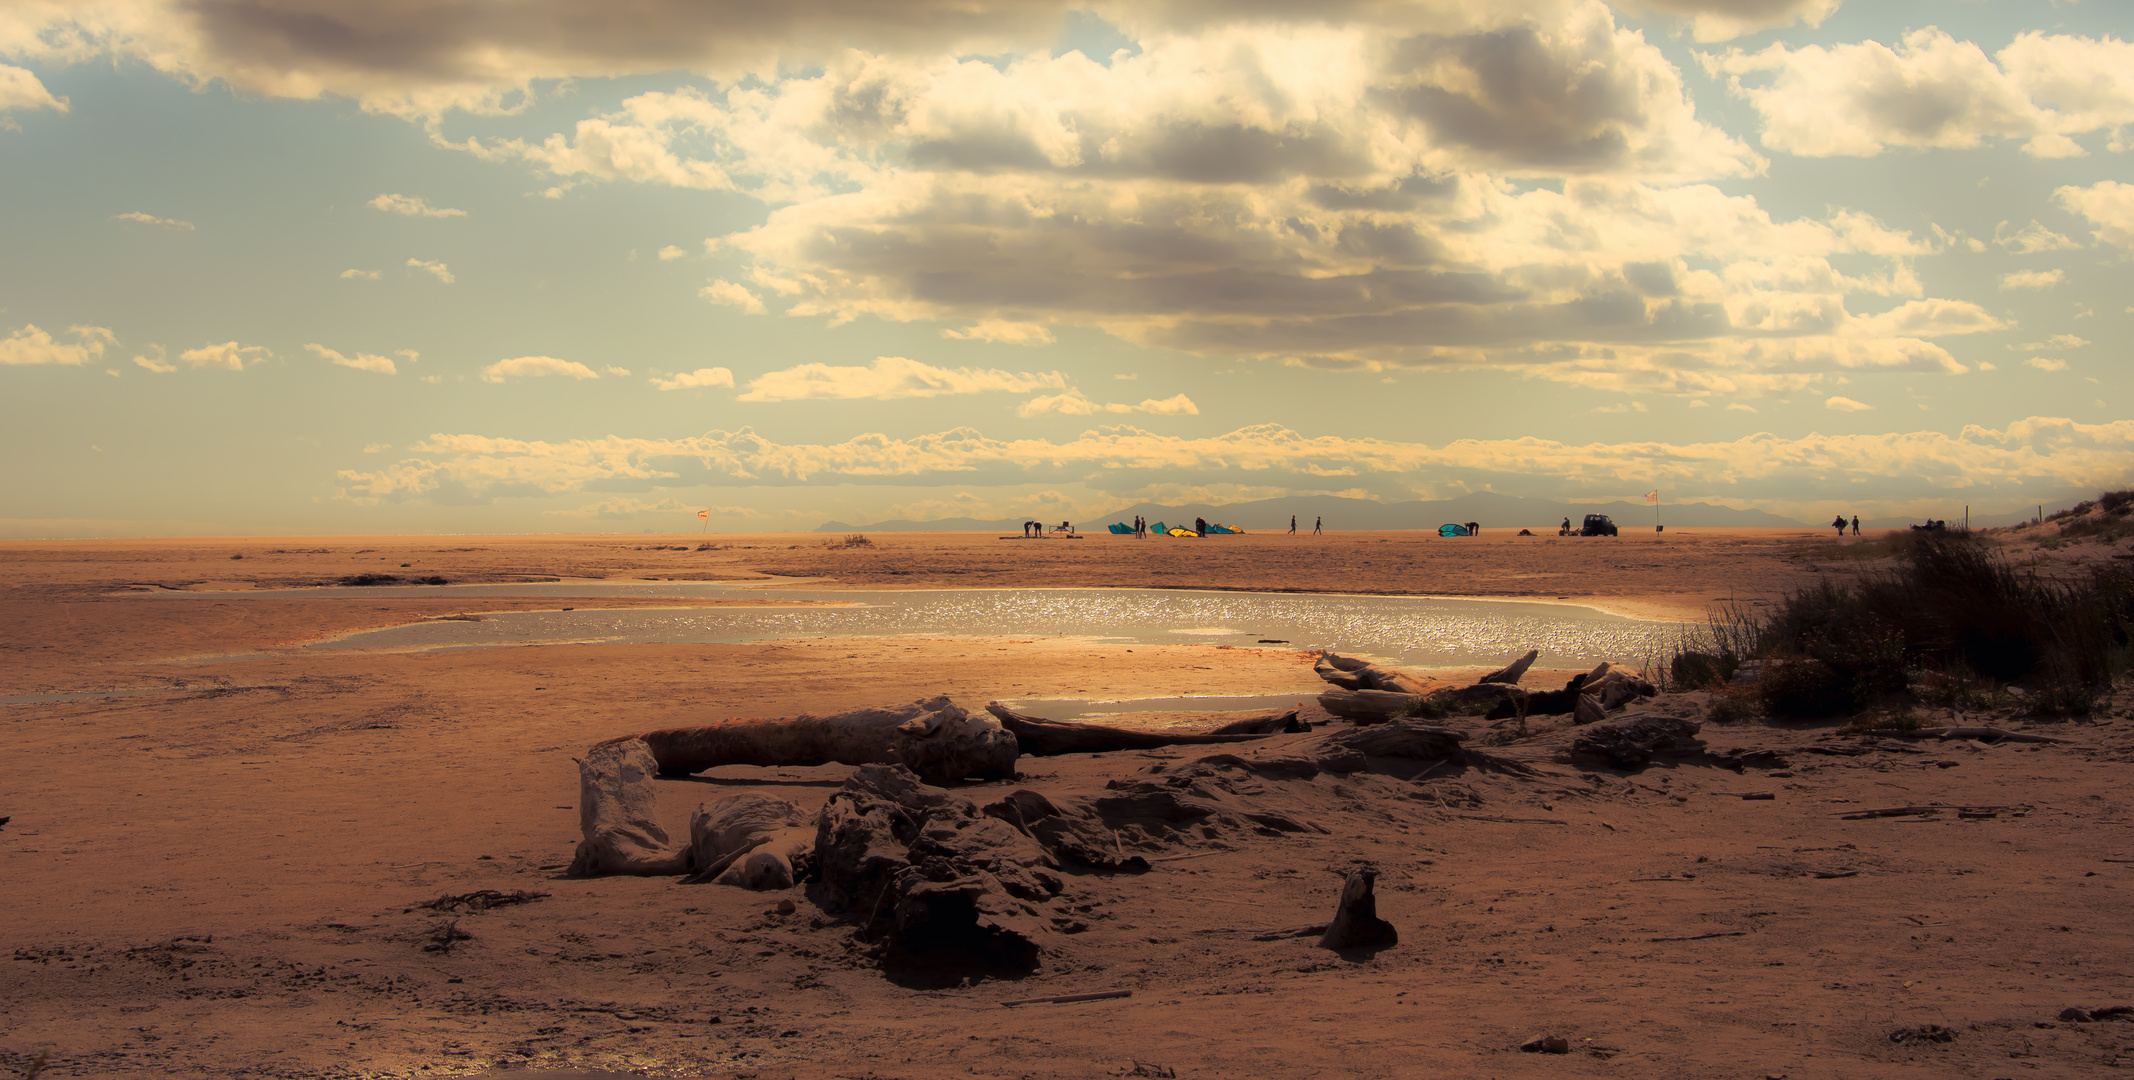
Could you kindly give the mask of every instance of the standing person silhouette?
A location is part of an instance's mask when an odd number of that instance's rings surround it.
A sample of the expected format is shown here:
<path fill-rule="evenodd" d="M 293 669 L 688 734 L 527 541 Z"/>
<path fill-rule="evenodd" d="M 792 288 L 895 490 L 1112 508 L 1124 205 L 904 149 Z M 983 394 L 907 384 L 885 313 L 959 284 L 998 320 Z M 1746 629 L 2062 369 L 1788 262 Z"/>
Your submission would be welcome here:
<path fill-rule="evenodd" d="M 1323 517 L 1315 516 L 1315 522 L 1312 535 L 1317 536 L 1321 534 Z"/>
<path fill-rule="evenodd" d="M 1861 524 L 1858 516 L 1854 515 L 1851 522 L 1851 535 L 1856 536 L 1860 535 Z"/>
<path fill-rule="evenodd" d="M 1295 535 L 1297 531 L 1297 520 L 1295 515 L 1292 515 L 1289 523 L 1288 535 Z"/>
<path fill-rule="evenodd" d="M 1196 517 L 1196 522 L 1195 529 L 1198 536 L 1204 538 L 1207 530 L 1207 524 L 1204 518 Z"/>
<path fill-rule="evenodd" d="M 1847 524 L 1843 516 L 1841 515 L 1834 518 L 1833 525 L 1837 532 L 1838 536 L 1842 538 L 1845 534 Z"/>

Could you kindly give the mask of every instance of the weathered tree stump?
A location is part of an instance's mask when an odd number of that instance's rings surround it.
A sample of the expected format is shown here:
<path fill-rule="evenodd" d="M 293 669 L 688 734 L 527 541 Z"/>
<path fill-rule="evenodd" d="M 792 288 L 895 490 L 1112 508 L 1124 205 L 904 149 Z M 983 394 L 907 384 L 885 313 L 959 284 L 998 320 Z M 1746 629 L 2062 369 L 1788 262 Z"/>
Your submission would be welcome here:
<path fill-rule="evenodd" d="M 606 741 L 591 748 L 579 764 L 581 784 L 580 809 L 582 839 L 567 872 L 575 878 L 607 874 L 656 875 L 685 873 L 690 869 L 690 853 L 673 842 L 658 820 L 654 779 L 659 767 L 645 741 L 636 739 Z"/>
<path fill-rule="evenodd" d="M 1388 922 L 1378 917 L 1375 908 L 1375 871 L 1360 869 L 1350 873 L 1345 881 L 1335 916 L 1319 942 L 1322 947 L 1337 950 L 1372 949 L 1390 947 L 1398 942 L 1397 930 Z"/>

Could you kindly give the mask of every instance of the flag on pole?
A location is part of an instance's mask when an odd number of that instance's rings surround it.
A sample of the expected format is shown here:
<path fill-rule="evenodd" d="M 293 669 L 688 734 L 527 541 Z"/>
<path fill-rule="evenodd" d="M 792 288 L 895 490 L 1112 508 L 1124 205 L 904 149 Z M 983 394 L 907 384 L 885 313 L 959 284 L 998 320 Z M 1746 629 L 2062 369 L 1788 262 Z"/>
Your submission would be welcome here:
<path fill-rule="evenodd" d="M 1645 502 L 1656 504 L 1659 500 L 1659 494 L 1657 490 L 1653 490 L 1645 495 Z"/>
<path fill-rule="evenodd" d="M 708 521 L 709 514 L 708 509 L 698 511 L 697 515 L 702 520 Z"/>

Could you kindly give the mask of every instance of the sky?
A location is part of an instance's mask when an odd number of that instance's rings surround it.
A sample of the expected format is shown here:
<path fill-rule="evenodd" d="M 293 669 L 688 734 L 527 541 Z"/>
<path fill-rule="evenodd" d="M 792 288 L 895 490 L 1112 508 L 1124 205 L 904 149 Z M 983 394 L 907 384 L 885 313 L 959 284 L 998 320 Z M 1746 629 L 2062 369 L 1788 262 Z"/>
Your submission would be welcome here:
<path fill-rule="evenodd" d="M 1091 519 L 1138 501 L 1226 503 L 1306 493 L 1407 501 L 1482 491 L 1558 499 L 1706 501 L 1820 521 L 1832 514 L 1950 518 L 2064 504 L 2133 479 L 2134 55 L 2126 6 L 2104 0 L 1413 0 L 1050 2 L 1042 0 L 633 0 L 11 0 L 0 22 L 0 537 L 280 534 L 696 531 L 777 531 L 898 518 Z"/>

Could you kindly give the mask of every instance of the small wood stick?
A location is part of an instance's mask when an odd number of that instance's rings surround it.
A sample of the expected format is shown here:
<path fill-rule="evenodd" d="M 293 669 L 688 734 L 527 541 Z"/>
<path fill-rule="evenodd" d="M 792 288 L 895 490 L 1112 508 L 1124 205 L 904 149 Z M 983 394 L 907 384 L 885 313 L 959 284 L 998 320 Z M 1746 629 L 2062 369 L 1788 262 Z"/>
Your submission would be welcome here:
<path fill-rule="evenodd" d="M 1153 863 L 1182 861 L 1233 853 L 1229 850 L 1222 850 L 1183 855 L 1153 858 L 1146 860 Z"/>
<path fill-rule="evenodd" d="M 1004 1001 L 1000 1003 L 1003 1007 L 1013 1007 L 1032 1004 L 1074 1003 L 1098 1000 L 1131 997 L 1132 990 L 1115 990 L 1102 992 L 1063 995 Z"/>

